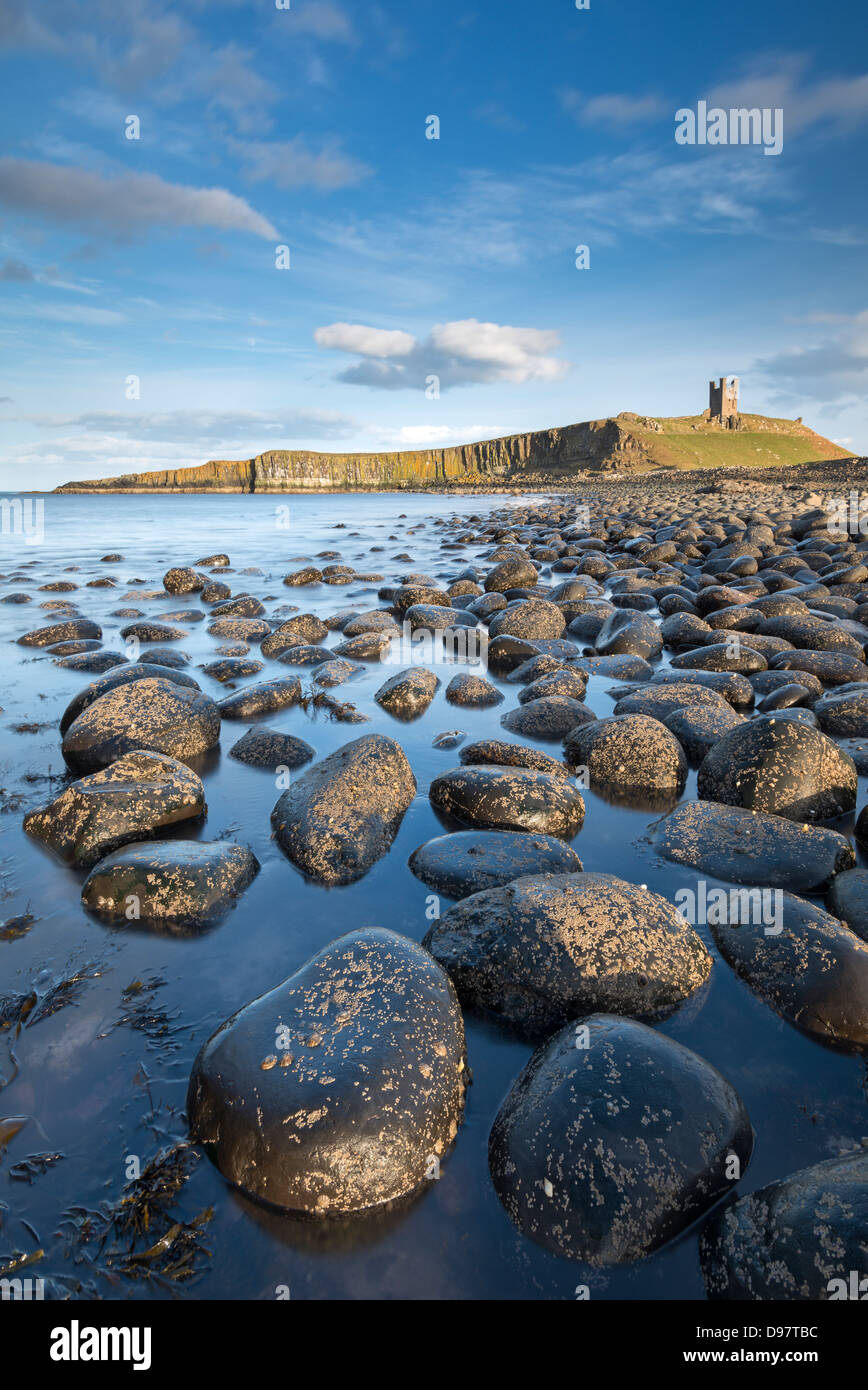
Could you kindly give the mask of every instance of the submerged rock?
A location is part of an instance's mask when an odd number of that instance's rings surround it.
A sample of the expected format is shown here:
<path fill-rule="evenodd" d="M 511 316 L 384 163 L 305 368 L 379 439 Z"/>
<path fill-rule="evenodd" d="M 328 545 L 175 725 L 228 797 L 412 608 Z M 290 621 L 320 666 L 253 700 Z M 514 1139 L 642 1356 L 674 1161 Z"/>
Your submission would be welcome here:
<path fill-rule="evenodd" d="M 45 844 L 64 861 L 79 868 L 89 868 L 112 850 L 205 814 L 204 788 L 198 776 L 182 763 L 156 753 L 132 752 L 118 759 L 108 767 L 71 784 L 53 802 L 24 816 L 24 831 Z"/>
<path fill-rule="evenodd" d="M 82 905 L 113 924 L 139 923 L 161 932 L 208 927 L 227 911 L 259 871 L 259 863 L 248 848 L 224 842 L 205 843 L 196 841 L 179 840 L 130 844 L 101 860 L 92 870 L 82 889 Z"/>
<path fill-rule="evenodd" d="M 748 1301 L 809 1301 L 866 1298 L 865 1240 L 868 1229 L 868 1153 L 864 1149 L 842 1155 L 801 1170 L 724 1206 L 709 1219 L 700 1236 L 700 1261 L 709 1298 Z"/>
<path fill-rule="evenodd" d="M 415 794 L 417 784 L 401 747 L 386 736 L 371 734 L 352 741 L 301 775 L 280 797 L 271 814 L 272 829 L 283 851 L 302 873 L 323 884 L 341 884 L 355 881 L 389 850 L 401 821 Z"/>
<path fill-rule="evenodd" d="M 69 726 L 63 739 L 62 752 L 69 767 L 78 772 L 94 771 L 135 750 L 161 753 L 184 760 L 196 757 L 219 743 L 220 715 L 216 704 L 198 689 L 191 689 L 164 678 L 150 678 L 120 685 L 100 695 Z"/>
<path fill-rule="evenodd" d="M 229 751 L 229 756 L 248 765 L 274 770 L 281 767 L 292 769 L 298 768 L 315 757 L 315 749 L 302 739 L 264 726 L 249 729 Z"/>
<path fill-rule="evenodd" d="M 457 899 L 491 888 L 504 885 L 523 875 L 572 873 L 582 871 L 582 863 L 578 855 L 560 840 L 551 836 L 510 831 L 463 831 L 440 836 L 420 846 L 410 857 L 408 864 L 413 873 L 436 892 Z"/>
<path fill-rule="evenodd" d="M 203 1145 L 223 1175 L 250 1196 L 278 1207 L 319 1217 L 357 1212 L 409 1195 L 436 1177 L 462 1122 L 467 1075 L 462 1017 L 448 978 L 422 947 L 390 931 L 374 928 L 352 932 L 329 945 L 281 985 L 248 1004 L 223 1024 L 202 1047 L 193 1067 L 187 1099 L 191 1136 Z"/>
<path fill-rule="evenodd" d="M 509 711 L 501 717 L 501 725 L 511 732 L 543 741 L 559 741 L 579 726 L 596 722 L 596 714 L 582 702 L 563 695 L 559 696 L 552 695 L 531 700 Z"/>
<path fill-rule="evenodd" d="M 443 915 L 425 936 L 425 944 L 449 973 L 463 1004 L 496 1017 L 527 1036 L 538 1036 L 583 1012 L 604 1011 L 651 1019 L 668 1013 L 703 984 L 711 970 L 711 957 L 700 939 L 675 909 L 658 894 L 605 873 L 551 873 L 531 875 L 466 898 Z"/>
<path fill-rule="evenodd" d="M 686 1047 L 637 1022 L 601 1013 L 570 1023 L 536 1051 L 514 1083 L 493 1124 L 489 1140 L 489 1166 L 495 1189 L 509 1216 L 521 1232 L 558 1255 L 600 1266 L 615 1266 L 643 1258 L 676 1236 L 728 1192 L 750 1158 L 753 1139 L 749 1118 L 736 1091 L 716 1069 Z"/>

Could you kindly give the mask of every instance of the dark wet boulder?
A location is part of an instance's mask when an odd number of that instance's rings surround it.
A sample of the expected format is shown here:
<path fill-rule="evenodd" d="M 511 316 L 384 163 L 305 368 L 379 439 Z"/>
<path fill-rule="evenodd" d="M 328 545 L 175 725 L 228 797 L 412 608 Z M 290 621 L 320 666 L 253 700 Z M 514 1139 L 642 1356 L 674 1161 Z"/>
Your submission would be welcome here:
<path fill-rule="evenodd" d="M 610 655 L 577 656 L 572 664 L 575 669 L 583 671 L 589 675 L 603 676 L 619 680 L 649 681 L 653 675 L 653 668 L 644 658 L 626 653 Z"/>
<path fill-rule="evenodd" d="M 70 724 L 63 738 L 62 752 L 67 765 L 76 772 L 92 772 L 135 750 L 155 752 L 186 761 L 197 757 L 215 746 L 220 738 L 220 713 L 214 701 L 197 689 L 190 689 L 165 678 L 153 678 L 120 685 L 101 695 Z"/>
<path fill-rule="evenodd" d="M 360 634 L 341 643 L 331 651 L 324 650 L 324 657 L 338 657 L 357 662 L 374 662 L 382 660 L 389 650 L 395 636 L 390 630 L 385 631 L 371 631 Z"/>
<path fill-rule="evenodd" d="M 121 845 L 153 836 L 186 821 L 197 819 L 205 813 L 204 789 L 198 776 L 182 763 L 155 753 L 131 752 L 107 767 L 67 786 L 54 801 L 24 816 L 24 829 L 69 864 L 86 869 Z"/>
<path fill-rule="evenodd" d="M 731 882 L 781 888 L 797 893 L 822 891 L 830 881 L 855 865 L 855 856 L 847 837 L 833 830 L 795 823 L 781 816 L 768 815 L 728 805 L 700 801 L 684 803 L 650 827 L 649 841 L 661 857 Z"/>
<path fill-rule="evenodd" d="M 587 768 L 591 788 L 631 796 L 646 793 L 681 792 L 687 777 L 687 762 L 679 742 L 661 722 L 646 715 L 630 714 L 609 717 L 573 729 L 564 741 L 565 754 L 570 764 Z"/>
<path fill-rule="evenodd" d="M 246 719 L 281 710 L 297 703 L 301 696 L 301 686 L 298 676 L 287 676 L 256 683 L 222 699 L 217 706 L 221 719 Z"/>
<path fill-rule="evenodd" d="M 317 882 L 328 884 L 351 883 L 363 876 L 378 859 L 388 852 L 402 819 L 416 792 L 416 782 L 401 746 L 385 736 L 372 733 L 347 744 L 299 776 L 277 801 L 271 816 L 272 829 L 282 850 L 301 872 Z"/>
<path fill-rule="evenodd" d="M 676 670 L 654 672 L 650 682 L 651 687 L 675 685 L 681 687 L 686 684 L 712 691 L 724 698 L 732 707 L 740 711 L 748 710 L 754 705 L 755 693 L 751 677 L 735 672 L 699 670 L 680 671 Z"/>
<path fill-rule="evenodd" d="M 864 941 L 868 942 L 868 869 L 852 867 L 848 867 L 847 871 L 839 873 L 832 881 L 826 896 L 826 902 L 830 912 L 839 919 L 852 931 Z"/>
<path fill-rule="evenodd" d="M 540 598 L 529 598 L 510 603 L 490 621 L 489 631 L 491 636 L 510 635 L 530 640 L 562 637 L 565 628 L 564 615 L 556 604 Z"/>
<path fill-rule="evenodd" d="M 226 1179 L 254 1198 L 280 1208 L 319 1217 L 342 1215 L 382 1205 L 410 1194 L 436 1178 L 462 1123 L 467 1075 L 462 1017 L 448 977 L 419 945 L 390 931 L 369 927 L 333 941 L 292 976 L 233 1015 L 205 1043 L 194 1063 L 186 1105 L 192 1139 L 202 1145 Z"/>
<path fill-rule="evenodd" d="M 391 600 L 399 618 L 403 618 L 409 608 L 418 605 L 438 606 L 448 609 L 452 607 L 451 596 L 443 590 L 432 585 L 416 584 L 402 584 L 393 591 Z"/>
<path fill-rule="evenodd" d="M 486 739 L 465 746 L 459 755 L 461 763 L 466 765 L 493 764 L 504 766 L 523 767 L 549 773 L 562 778 L 570 777 L 570 770 L 568 766 L 540 750 L 523 745 L 500 740 Z"/>
<path fill-rule="evenodd" d="M 670 712 L 662 721 L 680 744 L 689 763 L 699 765 L 723 735 L 744 722 L 744 717 L 725 702 L 719 707 L 689 706 Z"/>
<path fill-rule="evenodd" d="M 755 905 L 739 899 L 735 912 L 725 912 L 726 921 L 708 921 L 722 957 L 761 999 L 799 1029 L 830 1045 L 847 1049 L 868 1047 L 868 945 L 834 917 L 804 899 L 782 892 L 772 914 L 756 912 Z"/>
<path fill-rule="evenodd" d="M 128 658 L 120 653 L 102 650 L 103 651 L 84 652 L 54 659 L 54 664 L 65 669 L 85 672 L 91 674 L 103 674 L 127 663 Z"/>
<path fill-rule="evenodd" d="M 41 647 L 51 646 L 61 642 L 73 640 L 101 639 L 102 631 L 98 624 L 88 619 L 74 617 L 30 631 L 17 639 L 19 645 Z"/>
<path fill-rule="evenodd" d="M 228 911 L 259 870 L 259 863 L 248 848 L 220 841 L 211 843 L 188 840 L 131 843 L 101 860 L 92 870 L 83 887 L 81 897 L 82 905 L 107 922 L 145 926 L 159 932 L 181 933 L 213 924 Z"/>
<path fill-rule="evenodd" d="M 868 681 L 868 664 L 846 653 L 835 651 L 798 651 L 782 652 L 772 657 L 768 663 L 773 670 L 785 670 L 797 673 L 805 671 L 813 675 L 825 685 L 832 686 Z M 800 679 L 798 673 L 794 679 Z"/>
<path fill-rule="evenodd" d="M 664 722 L 671 714 L 683 709 L 694 711 L 702 710 L 721 711 L 726 715 L 732 713 L 732 706 L 717 692 L 686 682 L 667 685 L 644 685 L 634 692 L 617 699 L 614 708 L 615 715 L 644 715 Z"/>
<path fill-rule="evenodd" d="M 489 1138 L 489 1166 L 495 1189 L 509 1216 L 522 1233 L 556 1254 L 598 1266 L 616 1266 L 640 1259 L 672 1240 L 730 1191 L 750 1160 L 753 1138 L 749 1117 L 737 1092 L 713 1066 L 681 1044 L 637 1022 L 601 1013 L 571 1022 L 535 1052 L 512 1086 L 496 1117 Z"/>
<path fill-rule="evenodd" d="M 835 737 L 850 737 L 861 738 L 868 737 L 868 682 L 859 684 L 838 686 L 823 696 L 813 704 L 813 709 L 824 732 Z"/>
<path fill-rule="evenodd" d="M 706 1223 L 700 1235 L 700 1261 L 709 1299 L 744 1301 L 819 1301 L 864 1300 L 868 1294 L 865 1254 L 868 1225 L 868 1151 L 857 1149 L 801 1170 L 722 1207 Z"/>
<path fill-rule="evenodd" d="M 286 575 L 283 580 L 284 585 L 291 587 L 299 587 L 322 583 L 322 572 L 317 568 L 310 565 Z"/>
<path fill-rule="evenodd" d="M 620 609 L 608 617 L 596 638 L 595 647 L 598 654 L 603 655 L 628 654 L 646 659 L 659 657 L 663 648 L 663 640 L 657 624 L 645 614 L 627 609 Z"/>
<path fill-rule="evenodd" d="M 585 672 L 562 667 L 541 675 L 527 683 L 518 695 L 519 703 L 523 704 L 536 699 L 553 696 L 567 697 L 579 701 L 583 701 L 587 686 L 588 677 Z"/>
<path fill-rule="evenodd" d="M 395 717 L 405 721 L 416 719 L 427 710 L 440 684 L 440 680 L 433 671 L 422 667 L 411 667 L 392 676 L 378 689 L 374 696 L 377 703 Z"/>
<path fill-rule="evenodd" d="M 211 568 L 227 568 L 230 564 L 230 559 L 227 553 L 213 553 L 196 561 L 196 566 Z"/>
<path fill-rule="evenodd" d="M 864 850 L 868 851 L 868 805 L 862 809 L 856 823 L 855 832 L 857 841 Z"/>
<path fill-rule="evenodd" d="M 410 857 L 408 863 L 412 872 L 435 892 L 457 899 L 491 888 L 502 886 L 521 876 L 537 874 L 564 874 L 582 871 L 582 863 L 578 855 L 560 840 L 551 836 L 510 831 L 463 831 L 437 837 L 420 846 Z"/>
<path fill-rule="evenodd" d="M 487 655 L 489 668 L 497 675 L 506 675 L 539 655 L 540 651 L 538 645 L 525 639 L 504 635 L 492 639 L 488 646 Z"/>
<path fill-rule="evenodd" d="M 328 636 L 328 630 L 319 618 L 312 614 L 300 614 L 286 620 L 263 639 L 260 645 L 260 649 L 265 657 L 275 657 L 293 647 L 301 645 L 318 645 Z"/>
<path fill-rule="evenodd" d="M 425 944 L 449 973 L 464 1005 L 499 1020 L 527 1037 L 537 1037 L 582 1013 L 600 1010 L 651 1019 L 666 1015 L 704 984 L 711 970 L 711 957 L 697 934 L 667 901 L 655 893 L 605 873 L 552 873 L 523 877 L 464 899 L 440 918 L 425 936 Z"/>
<path fill-rule="evenodd" d="M 440 812 L 474 828 L 537 831 L 571 840 L 581 828 L 584 817 L 584 801 L 574 786 L 558 776 L 524 767 L 505 767 L 501 765 L 472 765 L 451 770 L 433 779 L 429 794 L 432 805 Z"/>
<path fill-rule="evenodd" d="M 772 690 L 762 698 L 757 707 L 758 713 L 769 714 L 781 710 L 813 704 L 816 697 L 807 687 L 796 682 L 791 682 L 779 686 Z"/>
<path fill-rule="evenodd" d="M 400 628 L 391 614 L 384 610 L 379 609 L 356 614 L 343 625 L 341 630 L 347 638 L 357 636 L 364 632 L 377 631 L 387 631 L 394 635 L 400 634 Z"/>
<path fill-rule="evenodd" d="M 503 560 L 492 569 L 485 578 L 484 585 L 486 592 L 507 592 L 513 589 L 536 586 L 538 579 L 538 572 L 531 560 L 524 555 L 514 554 Z"/>
<path fill-rule="evenodd" d="M 857 777 L 854 763 L 830 738 L 813 728 L 779 717 L 772 716 L 753 719 L 727 733 L 714 745 L 699 769 L 697 783 L 699 798 L 781 816 L 798 821 L 814 821 L 837 817 L 855 808 Z"/>
<path fill-rule="evenodd" d="M 272 630 L 268 622 L 262 618 L 217 618 L 208 624 L 207 630 L 209 635 L 216 637 L 233 639 L 248 642 L 258 641 L 267 636 Z"/>
<path fill-rule="evenodd" d="M 178 594 L 197 592 L 202 590 L 206 582 L 205 578 L 190 567 L 173 567 L 168 570 L 163 578 L 163 586 L 167 593 Z"/>
<path fill-rule="evenodd" d="M 216 603 L 212 609 L 212 616 L 216 618 L 244 618 L 255 619 L 264 617 L 266 610 L 261 601 L 251 594 L 239 594 L 233 597 L 227 596 Z"/>
<path fill-rule="evenodd" d="M 205 664 L 201 667 L 203 674 L 220 683 L 224 684 L 258 674 L 264 667 L 264 663 L 247 658 L 239 657 L 224 657 L 223 659 Z"/>
<path fill-rule="evenodd" d="M 199 686 L 192 677 L 181 671 L 176 671 L 147 662 L 127 664 L 103 674 L 79 691 L 69 704 L 61 717 L 59 728 L 62 736 L 76 718 L 92 703 L 110 690 L 141 680 L 160 678 L 189 689 L 198 690 Z"/>
<path fill-rule="evenodd" d="M 331 658 L 330 650 L 321 646 L 302 644 L 289 648 L 280 654 L 277 660 L 283 665 L 314 668 L 326 664 Z"/>
<path fill-rule="evenodd" d="M 765 657 L 759 652 L 747 646 L 746 640 L 737 644 L 725 642 L 708 645 L 678 655 L 672 658 L 671 665 L 674 670 L 701 670 L 747 674 L 766 669 L 768 664 Z"/>
<path fill-rule="evenodd" d="M 596 721 L 596 714 L 582 702 L 566 696 L 548 696 L 534 699 L 509 711 L 501 717 L 501 725 L 509 731 L 523 736 L 545 741 L 560 741 L 571 731 L 584 724 L 589 724 Z"/>
<path fill-rule="evenodd" d="M 249 729 L 228 752 L 231 757 L 248 765 L 273 770 L 281 768 L 295 769 L 310 761 L 315 755 L 315 750 L 302 739 L 264 726 Z"/>
<path fill-rule="evenodd" d="M 147 619 L 143 619 L 127 625 L 121 630 L 121 634 L 127 642 L 138 642 L 147 644 L 185 640 L 189 634 L 183 629 L 158 621 Z"/>
<path fill-rule="evenodd" d="M 815 651 L 838 651 L 860 660 L 864 660 L 864 646 L 837 624 L 810 615 L 780 616 L 765 617 L 759 632 L 785 638 L 795 647 Z"/>
<path fill-rule="evenodd" d="M 452 678 L 446 687 L 445 698 L 450 703 L 456 705 L 487 708 L 503 703 L 504 694 L 483 676 L 471 673 L 460 673 Z"/>

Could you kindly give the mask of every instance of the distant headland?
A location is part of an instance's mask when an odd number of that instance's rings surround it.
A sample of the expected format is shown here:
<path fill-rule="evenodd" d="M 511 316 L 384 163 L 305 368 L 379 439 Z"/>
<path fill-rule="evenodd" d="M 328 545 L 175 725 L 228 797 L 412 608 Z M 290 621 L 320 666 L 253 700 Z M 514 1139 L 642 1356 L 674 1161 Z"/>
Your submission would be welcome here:
<path fill-rule="evenodd" d="M 586 474 L 645 473 L 663 469 L 765 468 L 848 458 L 853 455 L 796 420 L 738 413 L 738 379 L 710 382 L 708 409 L 700 416 L 657 418 L 625 412 L 613 417 L 449 447 L 409 451 L 346 454 L 273 450 L 242 460 L 216 460 L 193 467 L 68 482 L 54 490 L 58 493 L 299 493 L 501 487 L 526 489 L 562 485 Z"/>

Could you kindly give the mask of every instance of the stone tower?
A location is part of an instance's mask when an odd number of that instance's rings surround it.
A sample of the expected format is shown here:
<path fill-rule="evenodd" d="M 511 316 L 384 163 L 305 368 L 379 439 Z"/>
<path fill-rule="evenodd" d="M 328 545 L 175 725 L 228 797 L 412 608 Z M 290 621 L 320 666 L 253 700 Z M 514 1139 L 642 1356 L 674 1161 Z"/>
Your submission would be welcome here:
<path fill-rule="evenodd" d="M 717 383 L 712 380 L 709 384 L 709 418 L 713 421 L 717 421 L 726 426 L 733 427 L 730 423 L 738 418 L 738 390 L 739 384 L 738 377 L 733 377 L 729 383 L 726 377 L 721 377 Z"/>

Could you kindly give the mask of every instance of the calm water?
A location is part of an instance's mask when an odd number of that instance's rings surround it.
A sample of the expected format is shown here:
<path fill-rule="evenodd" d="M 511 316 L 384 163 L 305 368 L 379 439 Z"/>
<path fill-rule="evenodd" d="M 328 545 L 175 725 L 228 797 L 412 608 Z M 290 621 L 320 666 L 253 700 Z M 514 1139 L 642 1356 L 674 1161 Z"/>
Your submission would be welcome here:
<path fill-rule="evenodd" d="M 332 889 L 306 884 L 270 839 L 269 814 L 278 794 L 271 773 L 237 764 L 226 753 L 248 725 L 225 724 L 222 751 L 200 767 L 208 803 L 207 820 L 188 834 L 205 839 L 226 838 L 250 845 L 263 869 L 234 910 L 210 933 L 188 941 L 105 927 L 87 917 L 78 902 L 82 878 L 22 835 L 23 811 L 58 794 L 64 769 L 56 724 L 68 700 L 90 677 L 57 667 L 44 653 L 14 645 L 16 636 L 51 619 L 35 590 L 50 579 L 73 579 L 81 588 L 69 598 L 103 627 L 105 647 L 123 650 L 115 608 L 137 607 L 150 616 L 203 607 L 196 596 L 143 599 L 136 589 L 159 590 L 166 567 L 225 550 L 234 567 L 226 582 L 263 599 L 269 612 L 287 602 L 316 613 L 377 606 L 378 582 L 288 590 L 281 576 L 324 550 L 340 551 L 340 561 L 393 582 L 402 571 L 419 570 L 445 584 L 482 554 L 481 546 L 443 552 L 434 518 L 510 511 L 517 498 L 380 496 L 279 497 L 46 497 L 43 544 L 27 546 L 19 536 L 0 538 L 0 592 L 32 591 L 30 605 L 0 605 L 3 670 L 0 723 L 0 923 L 29 912 L 37 919 L 24 936 L 0 940 L 0 998 L 84 972 L 73 1003 L 23 1031 L 10 1058 L 8 1033 L 0 1042 L 0 1120 L 26 1119 L 0 1159 L 0 1261 L 42 1248 L 46 1255 L 25 1274 L 93 1280 L 104 1297 L 166 1297 L 149 1282 L 106 1284 L 71 1257 L 63 1214 L 119 1198 L 131 1155 L 143 1162 L 184 1134 L 183 1106 L 190 1065 L 201 1043 L 226 1016 L 297 969 L 315 950 L 350 929 L 377 924 L 420 940 L 426 932 L 426 888 L 405 866 L 412 850 L 444 829 L 427 802 L 430 780 L 459 761 L 457 752 L 432 748 L 433 737 L 446 730 L 511 738 L 499 725 L 500 714 L 516 703 L 517 686 L 499 681 L 509 698 L 498 710 L 472 711 L 448 706 L 442 694 L 452 666 L 426 715 L 412 725 L 396 722 L 373 702 L 373 693 L 398 667 L 375 664 L 333 693 L 371 716 L 366 726 L 337 725 L 294 708 L 266 718 L 268 725 L 302 736 L 323 756 L 363 732 L 382 732 L 400 741 L 413 765 L 419 790 L 388 856 L 355 885 Z M 595 1298 L 704 1298 L 694 1231 L 647 1260 L 617 1272 L 596 1272 L 538 1249 L 514 1229 L 495 1196 L 487 1174 L 486 1137 L 500 1101 L 533 1049 L 468 1016 L 466 1022 L 472 1079 L 466 1119 L 439 1180 L 405 1210 L 337 1226 L 306 1223 L 263 1210 L 228 1188 L 207 1159 L 198 1164 L 175 1205 L 180 1220 L 215 1209 L 204 1240 L 212 1256 L 180 1297 L 272 1299 L 281 1285 L 295 1298 L 572 1298 L 577 1284 L 588 1283 Z M 739 1189 L 744 1192 L 850 1147 L 867 1131 L 865 1064 L 802 1037 L 750 994 L 716 955 L 710 984 L 660 1028 L 715 1064 L 741 1092 L 757 1133 L 755 1155 Z M 639 841 L 653 814 L 614 808 L 586 792 L 587 818 L 575 845 L 586 867 L 641 882 L 671 898 L 690 878 L 655 859 Z M 193 675 L 218 644 L 201 621 L 183 644 Z M 8 1180 L 11 1167 L 40 1152 L 63 1157 L 29 1182 Z M 587 699 L 600 715 L 611 712 L 610 679 L 591 678 Z M 145 984 L 142 1028 L 121 996 L 135 980 Z M 110 573 L 115 589 L 87 589 L 88 580 Z M 202 687 L 219 699 L 227 690 L 201 675 Z M 123 553 L 123 563 L 100 564 L 108 551 Z M 259 680 L 289 670 L 269 662 Z M 19 724 L 47 725 L 34 732 L 15 732 Z"/>

